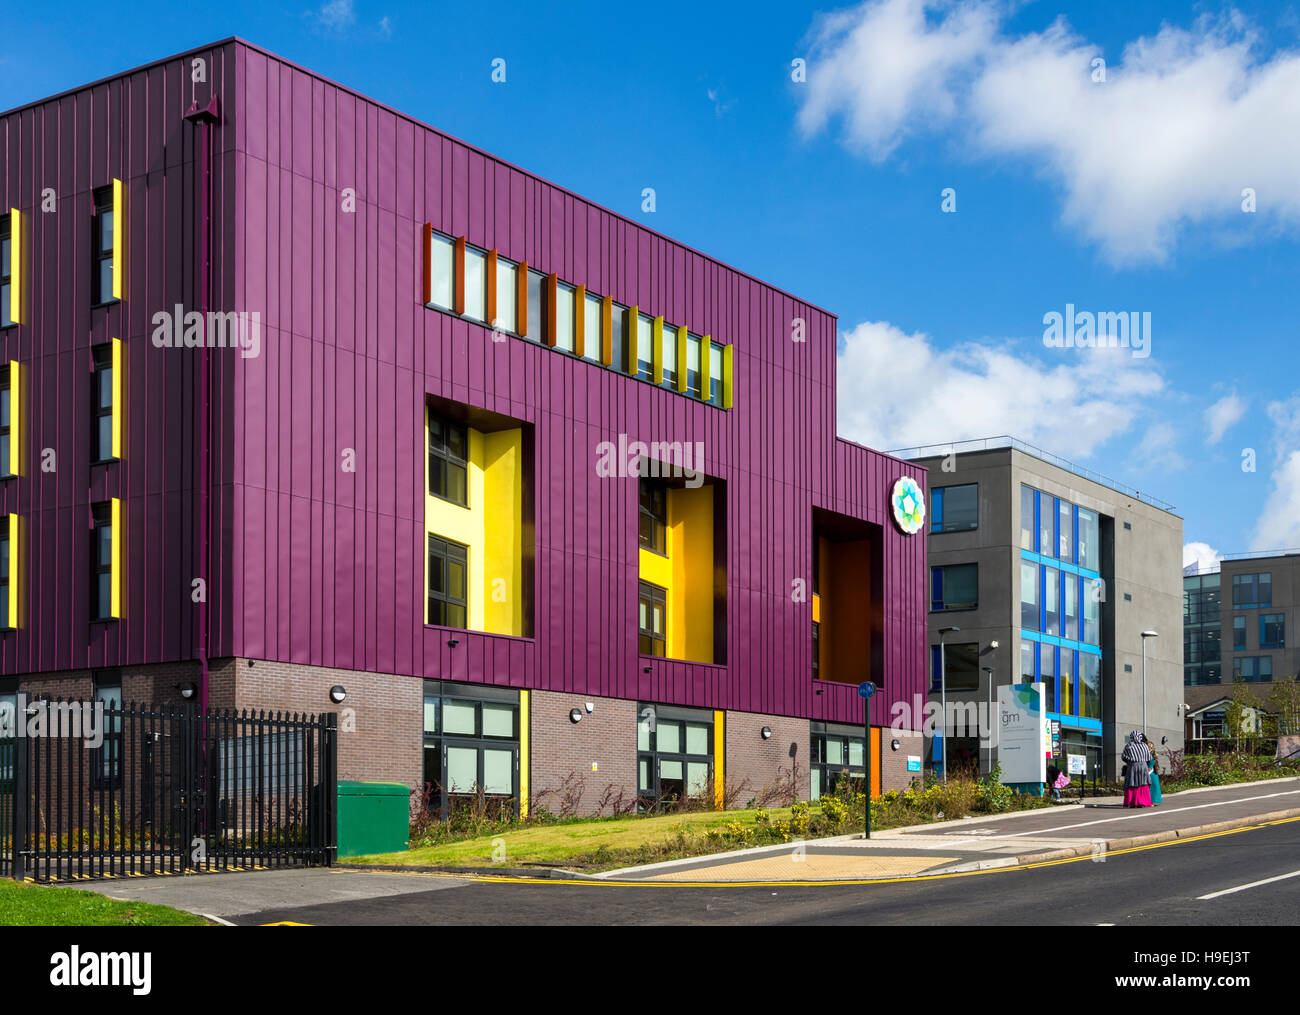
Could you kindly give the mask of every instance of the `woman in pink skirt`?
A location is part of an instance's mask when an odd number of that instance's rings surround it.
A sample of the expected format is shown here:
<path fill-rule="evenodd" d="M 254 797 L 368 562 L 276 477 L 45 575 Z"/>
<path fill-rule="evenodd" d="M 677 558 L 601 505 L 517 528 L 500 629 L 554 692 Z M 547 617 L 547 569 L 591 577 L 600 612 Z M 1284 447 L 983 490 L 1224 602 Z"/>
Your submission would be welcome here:
<path fill-rule="evenodd" d="M 1149 748 L 1140 733 L 1135 730 L 1130 733 L 1121 757 L 1124 764 L 1124 798 L 1123 802 L 1125 807 L 1148 807 L 1152 806 L 1148 782 L 1149 776 L 1149 762 L 1152 756 Z"/>

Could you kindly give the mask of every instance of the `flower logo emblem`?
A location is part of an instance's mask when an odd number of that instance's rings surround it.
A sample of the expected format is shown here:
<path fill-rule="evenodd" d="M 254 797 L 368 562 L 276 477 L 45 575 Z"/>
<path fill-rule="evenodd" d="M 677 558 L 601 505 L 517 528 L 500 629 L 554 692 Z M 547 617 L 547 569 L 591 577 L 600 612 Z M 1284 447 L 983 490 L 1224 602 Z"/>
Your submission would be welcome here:
<path fill-rule="evenodd" d="M 910 477 L 905 476 L 897 480 L 892 488 L 891 501 L 894 520 L 901 530 L 908 535 L 916 534 L 923 526 L 925 515 L 925 499 L 918 483 Z"/>

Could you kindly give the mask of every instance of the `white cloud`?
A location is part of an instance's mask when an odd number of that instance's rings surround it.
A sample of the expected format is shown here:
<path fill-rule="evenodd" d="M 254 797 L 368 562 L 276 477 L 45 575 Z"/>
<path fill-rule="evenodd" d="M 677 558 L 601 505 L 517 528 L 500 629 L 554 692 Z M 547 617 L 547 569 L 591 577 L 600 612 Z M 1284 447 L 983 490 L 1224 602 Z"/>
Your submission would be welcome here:
<path fill-rule="evenodd" d="M 1116 264 L 1164 261 L 1182 229 L 1201 222 L 1244 233 L 1253 220 L 1242 213 L 1243 188 L 1257 192 L 1257 217 L 1274 226 L 1300 224 L 1300 52 L 1284 50 L 1262 57 L 1256 33 L 1236 11 L 1217 20 L 1201 17 L 1190 30 L 1165 24 L 1156 35 L 1133 40 L 1107 68 L 1105 82 L 1093 82 L 1091 62 L 1102 50 L 1075 35 L 1061 18 L 1043 32 L 1011 36 L 1001 29 L 1009 7 L 971 0 L 875 0 L 819 20 L 813 30 L 813 47 L 798 122 L 809 135 L 839 116 L 849 145 L 880 161 L 909 136 L 946 132 L 984 156 L 1019 158 L 1062 188 L 1062 217 Z"/>
<path fill-rule="evenodd" d="M 1205 412 L 1205 420 L 1208 441 L 1211 445 L 1216 444 L 1221 440 L 1227 430 L 1240 420 L 1244 416 L 1248 403 L 1237 395 L 1235 391 L 1214 402 Z"/>
<path fill-rule="evenodd" d="M 1193 542 L 1183 545 L 1183 565 L 1186 572 L 1189 565 L 1196 564 L 1198 570 L 1190 573 L 1201 573 L 1213 571 L 1221 562 L 1222 556 L 1218 550 L 1203 542 Z"/>
<path fill-rule="evenodd" d="M 1265 502 L 1256 525 L 1251 545 L 1251 550 L 1275 550 L 1300 548 L 1300 450 L 1290 452 L 1273 472 L 1271 492 Z"/>
<path fill-rule="evenodd" d="M 378 31 L 381 37 L 386 39 L 392 37 L 392 22 L 390 17 L 386 15 L 380 19 L 378 26 Z"/>
<path fill-rule="evenodd" d="M 864 322 L 843 335 L 837 375 L 838 433 L 875 448 L 889 449 L 1003 435 L 1015 436 L 1063 456 L 1083 457 L 1114 436 L 1130 430 L 1150 398 L 1163 390 L 1164 381 L 1148 360 L 1136 359 L 1119 349 L 1051 350 L 1038 362 L 1018 356 L 1015 343 L 970 342 L 942 351 L 924 333 L 908 334 L 888 322 Z"/>
<path fill-rule="evenodd" d="M 330 0 L 318 9 L 309 13 L 309 17 L 324 29 L 330 31 L 342 31 L 352 26 L 356 19 L 353 0 Z"/>

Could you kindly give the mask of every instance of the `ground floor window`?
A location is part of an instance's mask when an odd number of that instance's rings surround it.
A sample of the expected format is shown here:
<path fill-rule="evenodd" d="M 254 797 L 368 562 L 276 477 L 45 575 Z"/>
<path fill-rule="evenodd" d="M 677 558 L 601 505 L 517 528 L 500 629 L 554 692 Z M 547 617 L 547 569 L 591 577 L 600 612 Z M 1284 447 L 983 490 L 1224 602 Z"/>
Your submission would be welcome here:
<path fill-rule="evenodd" d="M 521 718 L 517 691 L 438 681 L 426 681 L 424 697 L 424 797 L 427 810 L 444 820 L 461 808 L 491 815 L 505 815 L 519 812 L 519 735 Z"/>
<path fill-rule="evenodd" d="M 688 709 L 642 703 L 638 711 L 637 745 L 638 749 L 638 805 L 640 810 L 672 809 L 686 801 L 705 797 L 711 788 L 713 755 L 713 712 L 706 710 Z"/>
<path fill-rule="evenodd" d="M 859 792 L 866 776 L 864 731 L 853 727 L 817 722 L 812 724 L 810 752 L 810 800 L 818 800 L 821 796 L 833 794 L 844 779 L 856 780 Z"/>

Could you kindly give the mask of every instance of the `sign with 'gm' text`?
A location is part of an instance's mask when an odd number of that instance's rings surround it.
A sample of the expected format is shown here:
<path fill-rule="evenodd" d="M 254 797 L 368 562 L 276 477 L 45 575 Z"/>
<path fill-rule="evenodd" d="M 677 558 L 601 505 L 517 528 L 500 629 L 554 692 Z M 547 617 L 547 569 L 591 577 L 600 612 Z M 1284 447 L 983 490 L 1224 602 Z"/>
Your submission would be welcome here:
<path fill-rule="evenodd" d="M 1046 778 L 1046 758 L 1051 749 L 1050 730 L 1044 710 L 1044 685 L 1039 682 L 998 687 L 1000 749 L 999 757 L 1003 784 L 1042 783 Z"/>

